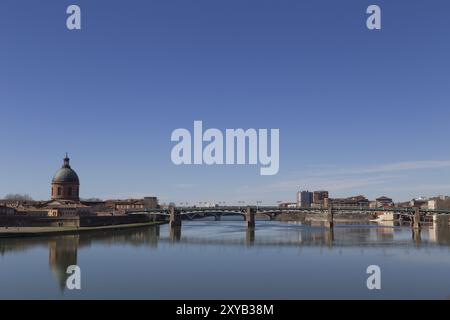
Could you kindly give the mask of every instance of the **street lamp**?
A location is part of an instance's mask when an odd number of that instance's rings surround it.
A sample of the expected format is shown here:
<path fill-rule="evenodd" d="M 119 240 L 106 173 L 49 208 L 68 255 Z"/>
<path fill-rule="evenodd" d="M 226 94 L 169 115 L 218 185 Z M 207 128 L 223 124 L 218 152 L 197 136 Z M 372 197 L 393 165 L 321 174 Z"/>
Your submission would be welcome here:
<path fill-rule="evenodd" d="M 258 212 L 258 205 L 259 205 L 263 202 L 261 201 L 256 201 L 256 209 Z"/>

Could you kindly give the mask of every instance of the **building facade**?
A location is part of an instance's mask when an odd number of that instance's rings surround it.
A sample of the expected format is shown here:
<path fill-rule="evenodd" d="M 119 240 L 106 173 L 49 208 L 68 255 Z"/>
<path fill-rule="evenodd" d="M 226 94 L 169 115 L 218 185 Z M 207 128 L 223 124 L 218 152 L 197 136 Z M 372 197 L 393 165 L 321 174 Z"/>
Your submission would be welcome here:
<path fill-rule="evenodd" d="M 416 199 L 412 199 L 410 202 L 410 207 L 417 208 L 422 208 L 427 209 L 428 207 L 428 199 L 423 198 L 420 198 Z"/>
<path fill-rule="evenodd" d="M 437 197 L 439 198 L 435 198 L 428 201 L 428 209 L 433 210 L 450 210 L 450 199 L 441 197 Z"/>
<path fill-rule="evenodd" d="M 0 205 L 0 215 L 14 215 L 16 214 L 16 210 L 13 208 L 6 206 Z"/>
<path fill-rule="evenodd" d="M 51 189 L 51 198 L 54 200 L 66 200 L 79 201 L 79 190 L 80 184 L 78 176 L 76 172 L 71 168 L 70 164 L 70 160 L 67 155 L 64 159 L 63 165 L 55 174 L 52 180 Z"/>
<path fill-rule="evenodd" d="M 285 203 L 279 203 L 279 208 L 295 208 L 297 207 L 297 203 L 287 202 Z"/>
<path fill-rule="evenodd" d="M 116 200 L 106 200 L 106 207 L 111 209 L 115 211 L 124 213 L 128 210 L 150 209 L 154 209 L 158 208 L 158 201 L 157 197 L 145 197 L 142 199 L 138 199 Z"/>
<path fill-rule="evenodd" d="M 382 207 L 386 207 L 393 206 L 394 204 L 393 199 L 385 196 L 383 196 L 376 199 L 376 207 L 380 208 Z"/>
<path fill-rule="evenodd" d="M 313 193 L 308 191 L 302 191 L 297 193 L 297 207 L 310 208 L 313 201 Z"/>
<path fill-rule="evenodd" d="M 329 192 L 327 191 L 314 191 L 313 194 L 313 203 L 316 204 L 323 204 L 324 199 L 329 198 Z"/>
<path fill-rule="evenodd" d="M 368 208 L 370 203 L 368 199 L 361 195 L 356 196 L 347 198 L 337 198 L 333 199 L 327 198 L 324 201 L 325 208 L 331 205 L 332 205 L 336 207 L 343 207 L 341 208 L 351 207 Z"/>

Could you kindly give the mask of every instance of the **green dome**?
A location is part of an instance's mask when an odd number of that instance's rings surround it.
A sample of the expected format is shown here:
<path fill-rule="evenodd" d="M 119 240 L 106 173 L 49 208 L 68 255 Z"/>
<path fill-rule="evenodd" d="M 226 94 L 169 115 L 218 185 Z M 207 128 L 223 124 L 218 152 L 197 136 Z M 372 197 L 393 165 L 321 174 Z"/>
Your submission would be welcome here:
<path fill-rule="evenodd" d="M 66 156 L 63 166 L 56 172 L 52 180 L 52 183 L 72 183 L 79 184 L 79 179 L 77 173 L 70 167 L 69 163 L 70 159 Z"/>
<path fill-rule="evenodd" d="M 79 179 L 78 176 L 75 171 L 70 168 L 60 168 L 55 174 L 52 180 L 53 183 L 79 183 Z"/>

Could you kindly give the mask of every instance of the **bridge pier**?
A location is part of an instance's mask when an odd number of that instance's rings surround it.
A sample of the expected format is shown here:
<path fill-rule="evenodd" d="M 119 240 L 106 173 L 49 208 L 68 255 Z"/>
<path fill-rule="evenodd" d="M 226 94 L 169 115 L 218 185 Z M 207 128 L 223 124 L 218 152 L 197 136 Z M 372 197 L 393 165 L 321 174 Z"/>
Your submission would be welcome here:
<path fill-rule="evenodd" d="M 415 229 L 420 229 L 420 208 L 417 207 L 413 209 L 415 209 L 414 216 L 412 218 L 412 227 Z"/>
<path fill-rule="evenodd" d="M 215 221 L 221 221 L 221 215 L 215 215 Z"/>
<path fill-rule="evenodd" d="M 334 218 L 333 207 L 331 205 L 328 207 L 327 218 L 326 216 L 325 226 L 328 228 L 333 228 L 334 226 Z"/>
<path fill-rule="evenodd" d="M 246 211 L 245 217 L 246 223 L 247 228 L 254 228 L 255 226 L 255 212 L 252 208 L 248 207 Z"/>
<path fill-rule="evenodd" d="M 177 227 L 181 227 L 182 224 L 181 220 L 181 216 L 179 212 L 174 209 L 176 208 L 172 207 L 169 207 L 169 218 L 170 216 L 169 224 L 171 228 Z"/>

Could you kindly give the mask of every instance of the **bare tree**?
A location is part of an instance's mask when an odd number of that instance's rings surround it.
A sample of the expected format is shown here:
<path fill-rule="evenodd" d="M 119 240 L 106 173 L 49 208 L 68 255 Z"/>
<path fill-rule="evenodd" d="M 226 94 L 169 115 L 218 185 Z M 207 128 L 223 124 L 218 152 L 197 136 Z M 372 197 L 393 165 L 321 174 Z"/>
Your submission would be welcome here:
<path fill-rule="evenodd" d="M 26 194 L 7 194 L 4 198 L 4 200 L 13 200 L 28 201 L 32 201 L 33 199 L 30 195 Z"/>
<path fill-rule="evenodd" d="M 81 201 L 92 202 L 99 202 L 103 201 L 102 199 L 93 197 L 94 198 L 86 198 L 80 199 Z"/>

